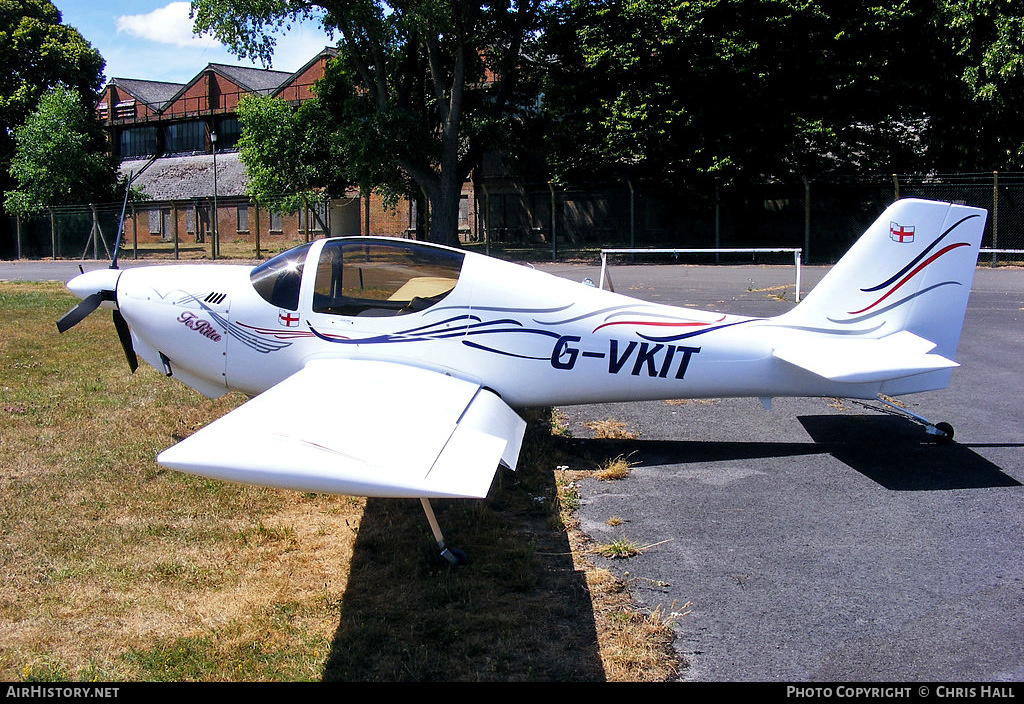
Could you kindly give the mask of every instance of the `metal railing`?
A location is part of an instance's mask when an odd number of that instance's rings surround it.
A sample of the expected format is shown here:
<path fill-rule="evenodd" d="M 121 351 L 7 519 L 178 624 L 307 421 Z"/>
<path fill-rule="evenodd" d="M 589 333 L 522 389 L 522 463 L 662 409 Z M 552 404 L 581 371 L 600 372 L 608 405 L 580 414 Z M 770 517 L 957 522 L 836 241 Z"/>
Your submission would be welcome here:
<path fill-rule="evenodd" d="M 732 253 L 793 253 L 795 272 L 795 301 L 799 303 L 801 292 L 801 269 L 802 249 L 798 248 L 734 248 L 692 249 L 646 249 L 628 248 L 626 249 L 602 249 L 600 253 L 601 261 L 601 273 L 598 288 L 604 289 L 606 279 L 609 285 L 609 290 L 614 291 L 614 287 L 608 269 L 608 254 L 631 254 L 635 255 L 664 254 L 678 255 L 683 254 L 709 254 L 716 255 Z"/>

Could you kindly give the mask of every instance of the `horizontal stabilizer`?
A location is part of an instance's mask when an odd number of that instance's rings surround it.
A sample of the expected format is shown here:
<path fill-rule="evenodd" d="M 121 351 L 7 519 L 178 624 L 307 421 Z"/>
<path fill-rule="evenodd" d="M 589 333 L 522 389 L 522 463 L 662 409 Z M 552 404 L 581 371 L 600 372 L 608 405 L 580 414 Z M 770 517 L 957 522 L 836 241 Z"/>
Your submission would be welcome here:
<path fill-rule="evenodd" d="M 934 344 L 909 332 L 903 331 L 878 339 L 864 339 L 836 338 L 805 341 L 775 350 L 772 356 L 831 381 L 854 383 L 869 382 L 880 382 L 960 366 L 955 362 L 937 354 L 931 354 Z"/>
<path fill-rule="evenodd" d="M 526 423 L 492 392 L 466 381 L 432 371 L 401 364 L 361 360 L 333 359 L 312 361 L 304 369 L 160 454 L 157 461 L 168 468 L 230 481 L 303 491 L 379 497 L 485 498 L 499 464 L 515 469 Z"/>

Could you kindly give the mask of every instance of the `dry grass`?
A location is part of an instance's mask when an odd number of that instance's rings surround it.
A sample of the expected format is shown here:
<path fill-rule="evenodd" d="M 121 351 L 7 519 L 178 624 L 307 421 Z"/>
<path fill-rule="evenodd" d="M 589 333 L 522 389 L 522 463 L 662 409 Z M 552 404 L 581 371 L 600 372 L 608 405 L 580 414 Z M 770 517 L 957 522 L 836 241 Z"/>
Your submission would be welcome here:
<path fill-rule="evenodd" d="M 626 423 L 609 418 L 604 420 L 587 422 L 583 424 L 593 433 L 594 438 L 601 439 L 636 439 L 636 434 L 628 428 Z"/>
<path fill-rule="evenodd" d="M 601 463 L 594 476 L 598 479 L 604 481 L 612 481 L 624 479 L 629 475 L 633 463 L 627 458 L 619 455 Z"/>
<path fill-rule="evenodd" d="M 718 403 L 719 399 L 715 399 L 670 399 L 662 402 L 671 406 L 696 405 L 712 405 Z"/>
<path fill-rule="evenodd" d="M 207 241 L 199 243 L 183 239 L 178 242 L 177 251 L 173 242 L 139 242 L 137 248 L 133 246 L 129 231 L 126 243 L 122 247 L 120 258 L 124 260 L 135 258 L 142 259 L 159 259 L 171 262 L 176 258 L 183 261 L 213 260 L 211 242 Z M 288 237 L 274 236 L 261 238 L 258 257 L 254 236 L 241 236 L 221 241 L 218 259 L 227 261 L 234 260 L 252 261 L 269 258 L 288 249 L 306 242 L 304 237 Z"/>
<path fill-rule="evenodd" d="M 618 681 L 654 681 L 672 678 L 680 667 L 672 651 L 670 619 L 635 612 L 626 585 L 586 561 L 586 539 L 572 520 L 573 492 L 554 467 L 571 463 L 552 417 L 538 412 L 531 422 L 519 472 L 502 474 L 488 502 L 438 502 L 435 509 L 451 543 L 469 552 L 470 564 L 452 569 L 439 559 L 418 503 L 303 494 L 227 484 L 160 469 L 153 460 L 157 452 L 243 401 L 234 394 L 211 403 L 146 366 L 129 375 L 107 313 L 99 311 L 61 337 L 52 322 L 74 302 L 57 284 L 0 283 L 0 365 L 0 489 L 6 499 L 0 507 L 0 679 L 11 681 L 71 680 Z"/>

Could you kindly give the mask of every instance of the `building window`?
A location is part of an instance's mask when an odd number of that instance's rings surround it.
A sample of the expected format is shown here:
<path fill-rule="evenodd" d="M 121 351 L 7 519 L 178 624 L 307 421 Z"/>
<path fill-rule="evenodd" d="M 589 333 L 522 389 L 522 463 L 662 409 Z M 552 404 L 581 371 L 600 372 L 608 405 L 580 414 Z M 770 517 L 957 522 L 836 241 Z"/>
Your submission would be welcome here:
<path fill-rule="evenodd" d="M 157 154 L 157 131 L 155 126 L 145 126 L 141 127 L 132 127 L 121 130 L 119 134 L 119 140 L 120 154 L 122 158 L 128 158 L 153 155 Z"/>
<path fill-rule="evenodd" d="M 458 227 L 461 229 L 468 229 L 470 226 L 470 203 L 468 195 L 464 194 L 460 196 L 458 219 Z"/>
<path fill-rule="evenodd" d="M 171 233 L 171 210 L 168 208 L 160 209 L 158 208 L 148 209 L 148 230 L 151 235 L 160 235 L 164 241 L 169 241 Z"/>
<path fill-rule="evenodd" d="M 164 131 L 166 152 L 172 154 L 176 154 L 195 152 L 205 152 L 206 127 L 204 121 L 189 121 L 187 122 L 175 123 L 167 125 Z"/>
<path fill-rule="evenodd" d="M 224 118 L 219 121 L 216 129 L 217 137 L 217 144 L 219 152 L 220 151 L 237 149 L 237 143 L 241 133 L 241 126 L 238 118 Z"/>
<path fill-rule="evenodd" d="M 150 235 L 155 235 L 162 234 L 162 226 L 161 211 L 158 209 L 150 209 L 148 212 L 148 227 Z"/>
<path fill-rule="evenodd" d="M 278 211 L 270 211 L 270 231 L 276 233 L 282 232 L 282 228 L 281 213 Z"/>
<path fill-rule="evenodd" d="M 115 106 L 115 119 L 128 119 L 136 117 L 136 102 L 133 100 L 126 100 L 117 103 Z"/>
<path fill-rule="evenodd" d="M 237 232 L 248 232 L 249 228 L 248 217 L 248 204 L 238 204 L 236 208 L 237 228 Z"/>

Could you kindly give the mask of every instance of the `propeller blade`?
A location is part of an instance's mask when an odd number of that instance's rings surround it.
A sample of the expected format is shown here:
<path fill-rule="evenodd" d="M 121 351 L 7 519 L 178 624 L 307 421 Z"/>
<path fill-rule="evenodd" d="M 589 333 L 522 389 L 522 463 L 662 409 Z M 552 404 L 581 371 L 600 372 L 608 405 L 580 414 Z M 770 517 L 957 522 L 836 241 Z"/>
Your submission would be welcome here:
<path fill-rule="evenodd" d="M 81 300 L 81 302 L 64 314 L 56 323 L 58 331 L 62 333 L 69 329 L 78 323 L 99 307 L 102 302 L 107 298 L 105 292 L 101 291 L 89 295 Z"/>
<path fill-rule="evenodd" d="M 130 330 L 127 322 L 118 309 L 113 310 L 113 321 L 132 373 L 134 373 L 138 367 L 138 361 L 136 353 L 134 350 Z"/>

